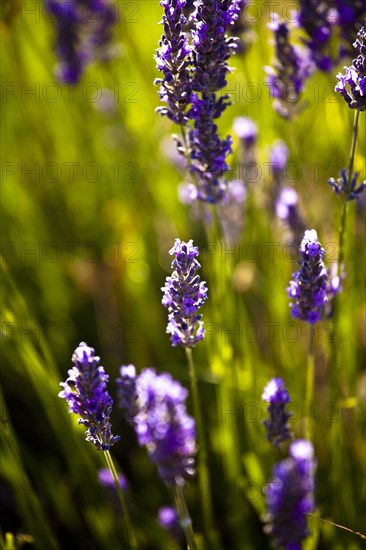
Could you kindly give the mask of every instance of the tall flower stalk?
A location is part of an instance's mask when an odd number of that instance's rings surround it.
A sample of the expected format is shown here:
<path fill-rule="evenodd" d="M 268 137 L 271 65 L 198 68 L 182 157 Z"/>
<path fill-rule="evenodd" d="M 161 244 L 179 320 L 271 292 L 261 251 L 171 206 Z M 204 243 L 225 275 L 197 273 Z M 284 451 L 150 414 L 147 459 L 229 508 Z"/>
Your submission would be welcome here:
<path fill-rule="evenodd" d="M 293 318 L 302 320 L 310 324 L 305 397 L 305 431 L 307 439 L 311 439 L 310 407 L 312 402 L 314 390 L 314 325 L 321 320 L 324 312 L 324 307 L 327 301 L 328 273 L 323 263 L 324 251 L 318 239 L 316 230 L 306 230 L 299 249 L 300 255 L 299 265 L 300 269 L 293 274 L 293 278 L 290 282 L 288 289 L 288 296 L 292 300 L 290 304 L 291 314 Z"/>
<path fill-rule="evenodd" d="M 186 157 L 188 169 L 194 180 L 197 190 L 197 199 L 210 203 L 217 203 L 223 198 L 226 187 L 223 179 L 228 167 L 226 159 L 231 150 L 231 140 L 229 136 L 223 139 L 219 136 L 216 121 L 230 103 L 228 95 L 217 94 L 227 85 L 226 77 L 229 71 L 227 60 L 237 47 L 238 39 L 228 36 L 227 32 L 237 19 L 240 12 L 240 2 L 236 0 L 198 0 L 195 4 L 195 9 L 188 22 L 183 12 L 186 0 L 162 0 L 161 4 L 164 8 L 163 20 L 164 32 L 156 56 L 158 69 L 163 73 L 164 77 L 155 81 L 160 87 L 159 96 L 166 105 L 157 109 L 160 114 L 167 116 L 179 125 L 181 137 L 176 137 L 178 152 Z M 192 26 L 190 43 L 188 37 L 188 23 Z"/>
<path fill-rule="evenodd" d="M 273 479 L 265 488 L 267 512 L 263 519 L 266 524 L 264 531 L 272 536 L 275 546 L 284 548 L 288 550 L 300 550 L 302 546 L 302 541 L 307 538 L 310 533 L 307 524 L 307 514 L 314 511 L 314 494 L 316 461 L 312 444 L 306 440 L 296 440 L 290 446 L 289 457 L 276 464 L 273 471 Z"/>
<path fill-rule="evenodd" d="M 68 377 L 65 382 L 59 384 L 64 388 L 59 394 L 60 398 L 65 398 L 68 404 L 70 413 L 74 413 L 79 415 L 78 423 L 87 427 L 86 440 L 94 444 L 96 449 L 103 452 L 108 466 L 115 483 L 120 502 L 125 524 L 127 539 L 132 550 L 137 549 L 136 541 L 124 496 L 112 458 L 109 451 L 110 447 L 120 440 L 120 436 L 114 436 L 111 431 L 110 417 L 113 401 L 107 390 L 107 384 L 109 377 L 105 372 L 104 367 L 99 366 L 100 358 L 95 355 L 95 350 L 88 346 L 85 342 L 81 342 L 72 355 L 73 368 L 68 371 Z"/>
<path fill-rule="evenodd" d="M 181 384 L 173 379 L 170 374 L 164 373 L 158 375 L 153 368 L 144 369 L 138 377 L 134 365 L 121 366 L 121 378 L 117 379 L 120 406 L 124 409 L 127 421 L 134 426 L 139 444 L 146 447 L 150 460 L 157 466 L 159 475 L 172 492 L 186 538 L 188 548 L 195 550 L 196 546 L 191 520 L 186 503 L 184 492 L 185 479 L 195 474 L 196 435 L 195 422 L 193 418 L 187 414 L 185 404 L 188 392 Z"/>
<path fill-rule="evenodd" d="M 216 546 L 213 523 L 213 513 L 211 500 L 205 497 L 207 489 L 210 485 L 210 478 L 207 460 L 207 450 L 202 418 L 195 366 L 193 361 L 192 348 L 204 337 L 204 327 L 198 310 L 207 298 L 207 289 L 197 272 L 201 266 L 196 258 L 199 254 L 198 247 L 193 246 L 193 241 L 186 242 L 176 239 L 174 246 L 168 253 L 175 256 L 171 266 L 174 270 L 171 276 L 166 278 L 166 282 L 162 290 L 164 294 L 162 301 L 163 305 L 168 309 L 168 320 L 167 332 L 171 334 L 172 345 L 184 347 L 186 352 L 193 402 L 194 413 L 196 418 L 199 447 L 198 461 L 200 496 L 205 532 L 212 545 Z"/>

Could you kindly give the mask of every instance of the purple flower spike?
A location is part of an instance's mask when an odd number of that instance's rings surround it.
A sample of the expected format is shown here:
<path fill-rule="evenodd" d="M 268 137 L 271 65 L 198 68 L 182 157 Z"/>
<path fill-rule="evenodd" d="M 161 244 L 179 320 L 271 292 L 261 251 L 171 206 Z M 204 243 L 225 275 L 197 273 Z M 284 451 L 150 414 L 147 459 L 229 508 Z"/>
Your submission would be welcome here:
<path fill-rule="evenodd" d="M 86 64 L 95 60 L 108 58 L 108 51 L 111 38 L 111 29 L 116 20 L 115 8 L 109 0 L 95 0 L 87 2 L 80 0 L 46 0 L 46 8 L 51 15 L 55 17 L 57 34 L 56 51 L 59 58 L 59 65 L 56 72 L 58 78 L 62 83 L 74 85 L 79 82 Z"/>
<path fill-rule="evenodd" d="M 207 298 L 207 289 L 204 281 L 200 281 L 200 277 L 196 271 L 201 267 L 199 263 L 195 258 L 199 255 L 198 247 L 193 246 L 193 241 L 186 242 L 176 239 L 173 248 L 168 252 L 172 255 L 176 255 L 170 267 L 175 269 L 170 277 L 166 278 L 165 286 L 161 289 L 164 293 L 162 301 L 163 306 L 167 308 L 169 313 L 168 318 L 168 324 L 166 332 L 171 334 L 171 341 L 173 346 L 179 345 L 183 347 L 190 348 L 194 347 L 198 341 L 202 340 L 205 333 L 201 319 L 202 315 L 197 313 Z"/>
<path fill-rule="evenodd" d="M 120 367 L 120 373 L 121 377 L 116 379 L 118 385 L 117 394 L 119 407 L 125 410 L 125 417 L 127 422 L 132 425 L 134 424 L 134 418 L 138 411 L 136 387 L 136 370 L 134 365 L 125 365 Z"/>
<path fill-rule="evenodd" d="M 323 259 L 325 253 L 318 240 L 316 230 L 306 230 L 300 246 L 300 253 L 301 257 L 299 261 L 300 270 L 293 274 L 293 278 L 287 290 L 289 298 L 294 301 L 290 305 L 292 317 L 303 320 L 311 324 L 315 324 L 322 319 L 323 308 L 327 300 L 327 289 L 328 271 L 325 269 Z"/>
<path fill-rule="evenodd" d="M 357 187 L 359 173 L 357 172 L 354 173 L 350 183 L 350 188 L 347 192 L 348 174 L 348 170 L 344 168 L 341 171 L 341 176 L 336 180 L 333 178 L 329 178 L 328 182 L 332 187 L 334 191 L 337 195 L 343 194 L 346 198 L 347 201 L 357 200 L 366 187 L 366 180 L 362 181 L 358 187 Z"/>
<path fill-rule="evenodd" d="M 366 32 L 363 26 L 357 35 L 357 39 L 354 43 L 353 46 L 358 49 L 360 53 L 356 59 L 354 59 L 350 67 L 345 66 L 344 69 L 346 70 L 345 74 L 340 73 L 336 75 L 339 81 L 335 88 L 335 91 L 341 94 L 351 109 L 356 109 L 359 111 L 366 111 Z"/>
<path fill-rule="evenodd" d="M 286 404 L 290 402 L 290 398 L 282 378 L 273 378 L 265 387 L 262 396 L 263 401 L 270 403 L 267 409 L 269 415 L 269 419 L 263 422 L 267 430 L 267 438 L 274 446 L 278 446 L 282 442 L 287 440 L 292 437 L 288 424 L 291 413 L 286 411 Z"/>
<path fill-rule="evenodd" d="M 100 358 L 94 355 L 95 350 L 83 342 L 81 342 L 75 351 L 72 357 L 74 367 L 67 372 L 69 376 L 65 382 L 59 383 L 64 389 L 58 394 L 60 398 L 65 398 L 69 406 L 69 412 L 77 414 L 81 417 L 78 422 L 85 425 L 88 428 L 86 432 L 86 440 L 90 441 L 95 445 L 98 450 L 106 451 L 120 439 L 120 436 L 113 436 L 111 430 L 111 425 L 109 419 L 112 408 L 113 402 L 107 391 L 107 382 L 109 377 L 105 372 L 103 366 L 98 366 Z"/>
<path fill-rule="evenodd" d="M 290 231 L 293 242 L 295 242 L 299 245 L 305 230 L 305 225 L 298 206 L 298 195 L 294 189 L 287 187 L 282 187 L 275 204 L 276 216 L 286 224 Z"/>
<path fill-rule="evenodd" d="M 156 110 L 162 115 L 165 115 L 178 124 L 185 125 L 187 121 L 187 116 L 185 112 L 187 106 L 191 100 L 191 85 L 189 73 L 190 51 L 190 46 L 183 30 L 184 26 L 187 22 L 182 10 L 186 4 L 186 0 L 162 0 L 161 3 L 165 12 L 161 22 L 164 26 L 164 33 L 159 43 L 160 48 L 157 51 L 156 55 L 157 67 L 163 73 L 164 79 L 155 79 L 155 84 L 161 84 L 159 93 L 160 97 L 163 102 L 167 103 L 167 107 L 160 107 Z"/>
<path fill-rule="evenodd" d="M 135 429 L 139 444 L 146 446 L 151 461 L 157 465 L 159 473 L 164 482 L 170 486 L 176 484 L 183 485 L 186 477 L 194 474 L 194 456 L 196 452 L 196 440 L 195 422 L 193 418 L 187 414 L 185 404 L 188 392 L 181 384 L 173 379 L 170 374 L 165 373 L 157 375 L 155 369 L 144 369 L 137 379 L 136 386 L 138 397 L 138 412 L 135 418 Z"/>
<path fill-rule="evenodd" d="M 257 139 L 258 133 L 258 128 L 256 123 L 250 117 L 237 117 L 234 121 L 234 127 L 233 125 L 234 132 L 240 139 L 243 143 L 244 149 L 248 149 L 252 147 L 255 143 Z"/>
<path fill-rule="evenodd" d="M 336 24 L 334 9 L 329 2 L 325 1 L 319 2 L 319 0 L 300 0 L 300 12 L 298 18 L 298 24 L 303 27 L 305 31 L 308 35 L 309 39 L 305 41 L 311 53 L 312 58 L 318 68 L 323 71 L 330 72 L 333 66 L 333 62 L 330 56 L 326 52 L 331 36 L 332 27 Z"/>
<path fill-rule="evenodd" d="M 276 547 L 282 547 L 286 550 L 302 550 L 302 541 L 308 537 L 310 533 L 307 526 L 307 519 L 306 514 L 313 512 L 314 508 L 314 480 L 316 465 L 312 444 L 306 440 L 296 440 L 291 444 L 288 458 L 275 465 L 273 472 L 273 480 L 265 487 L 267 512 L 264 518 L 266 523 L 265 532 L 271 535 Z"/>
<path fill-rule="evenodd" d="M 276 60 L 273 67 L 264 67 L 267 77 L 265 83 L 269 86 L 270 92 L 274 100 L 274 108 L 283 118 L 290 118 L 294 111 L 294 106 L 298 102 L 306 80 L 315 69 L 315 64 L 311 59 L 308 51 L 299 47 L 291 45 L 289 37 L 290 33 L 286 23 L 279 21 L 278 18 L 269 25 L 275 34 L 275 38 Z"/>
<path fill-rule="evenodd" d="M 194 70 L 192 80 L 192 105 L 190 114 L 194 127 L 189 134 L 191 153 L 190 171 L 198 178 L 198 199 L 215 204 L 223 198 L 225 190 L 225 186 L 222 180 L 224 173 L 229 169 L 225 159 L 231 151 L 232 140 L 229 136 L 222 140 L 218 134 L 218 128 L 214 121 L 218 118 L 230 103 L 228 94 L 217 96 L 217 92 L 227 85 L 226 77 L 229 71 L 227 61 L 236 48 L 238 39 L 227 36 L 226 32 L 238 18 L 240 7 L 238 0 L 199 0 L 195 3 L 196 8 L 190 19 L 196 25 L 192 31 L 192 63 Z"/>

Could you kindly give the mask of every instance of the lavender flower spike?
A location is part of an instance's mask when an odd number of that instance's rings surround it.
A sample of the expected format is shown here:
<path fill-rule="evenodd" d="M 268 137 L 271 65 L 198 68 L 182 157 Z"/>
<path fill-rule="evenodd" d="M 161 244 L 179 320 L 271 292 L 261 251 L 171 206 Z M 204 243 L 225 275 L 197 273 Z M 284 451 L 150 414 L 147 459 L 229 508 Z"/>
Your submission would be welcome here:
<path fill-rule="evenodd" d="M 175 257 L 171 265 L 174 270 L 171 276 L 166 278 L 165 286 L 161 289 L 164 293 L 162 301 L 163 306 L 167 308 L 169 313 L 168 318 L 169 321 L 166 332 L 171 334 L 171 341 L 173 346 L 179 345 L 186 348 L 191 348 L 195 346 L 197 342 L 203 339 L 205 333 L 201 319 L 202 315 L 197 313 L 198 310 L 203 304 L 207 298 L 207 289 L 204 281 L 200 281 L 200 277 L 196 271 L 201 267 L 199 263 L 195 258 L 199 255 L 198 247 L 193 246 L 193 241 L 186 242 L 176 239 L 173 248 L 168 252 Z"/>
<path fill-rule="evenodd" d="M 240 10 L 239 0 L 199 0 L 195 3 L 196 9 L 191 16 L 191 20 L 195 25 L 192 35 L 192 63 L 194 70 L 192 81 L 192 105 L 190 116 L 194 123 L 194 127 L 189 134 L 191 153 L 190 171 L 198 178 L 198 198 L 206 202 L 215 203 L 221 200 L 225 191 L 225 187 L 221 181 L 224 174 L 228 169 L 226 158 L 231 151 L 232 137 L 228 136 L 223 140 L 219 137 L 217 126 L 214 121 L 219 117 L 229 104 L 227 94 L 217 97 L 216 93 L 227 85 L 226 77 L 229 71 L 227 61 L 236 48 L 238 39 L 226 36 L 227 29 L 237 20 Z"/>
<path fill-rule="evenodd" d="M 59 58 L 59 65 L 57 71 L 57 76 L 62 83 L 75 85 L 79 82 L 86 64 L 97 59 L 106 59 L 110 56 L 109 45 L 111 41 L 111 29 L 116 20 L 116 14 L 111 0 L 96 0 L 85 2 L 85 0 L 46 0 L 46 9 L 55 17 L 57 37 L 56 51 Z"/>
<path fill-rule="evenodd" d="M 188 395 L 188 391 L 172 378 L 170 374 L 164 373 L 158 375 L 154 369 L 149 368 L 142 371 L 136 382 L 136 387 L 138 398 L 138 412 L 135 418 L 135 429 L 140 445 L 146 445 L 150 459 L 157 465 L 159 473 L 166 484 L 170 486 L 175 484 L 183 485 L 186 477 L 194 474 L 194 456 L 196 452 L 196 441 L 195 420 L 186 413 L 185 401 Z"/>
<path fill-rule="evenodd" d="M 359 111 L 366 111 L 366 31 L 363 26 L 357 34 L 357 39 L 354 43 L 353 46 L 358 49 L 360 53 L 356 59 L 354 59 L 350 67 L 345 66 L 346 71 L 344 75 L 341 73 L 337 74 L 337 78 L 339 81 L 334 90 L 341 94 L 351 109 L 356 109 Z"/>
<path fill-rule="evenodd" d="M 315 324 L 322 319 L 323 307 L 327 300 L 326 291 L 327 287 L 328 271 L 325 269 L 323 259 L 325 253 L 318 240 L 316 230 L 306 230 L 300 246 L 300 253 L 301 257 L 299 261 L 300 269 L 293 274 L 293 278 L 287 290 L 289 298 L 294 301 L 290 304 L 292 317 L 303 320 L 311 324 Z"/>
<path fill-rule="evenodd" d="M 182 10 L 186 4 L 186 0 L 162 0 L 161 4 L 164 8 L 165 12 L 161 22 L 164 26 L 164 33 L 159 43 L 160 48 L 157 50 L 155 58 L 157 62 L 157 67 L 164 75 L 164 79 L 155 79 L 155 84 L 161 84 L 159 93 L 161 100 L 167 103 L 167 107 L 160 107 L 156 110 L 162 115 L 165 115 L 178 124 L 183 125 L 187 123 L 187 116 L 185 112 L 187 106 L 190 102 L 191 90 L 191 85 L 188 66 L 189 66 L 190 47 L 187 39 L 183 31 L 183 27 L 187 22 Z"/>
<path fill-rule="evenodd" d="M 270 404 L 267 409 L 269 413 L 269 419 L 263 422 L 267 430 L 267 438 L 274 446 L 278 446 L 282 442 L 290 439 L 292 435 L 289 428 L 288 421 L 291 415 L 292 414 L 286 411 L 286 404 L 290 402 L 290 398 L 282 378 L 273 378 L 265 387 L 262 395 L 262 399 Z"/>
<path fill-rule="evenodd" d="M 116 379 L 118 386 L 117 393 L 119 406 L 125 411 L 125 416 L 126 420 L 130 425 L 134 425 L 134 418 L 138 411 L 136 387 L 136 370 L 134 365 L 130 364 L 131 365 L 124 365 L 120 367 L 120 373 L 121 377 Z"/>
<path fill-rule="evenodd" d="M 301 550 L 303 541 L 310 533 L 307 526 L 307 519 L 306 515 L 314 510 L 314 478 L 316 466 L 312 444 L 306 440 L 295 440 L 290 447 L 290 456 L 277 464 L 274 468 L 272 481 L 265 487 L 267 510 L 264 520 L 267 524 L 264 530 L 273 537 L 274 543 L 277 547 L 282 547 L 286 550 Z"/>
<path fill-rule="evenodd" d="M 274 105 L 275 110 L 284 118 L 290 118 L 294 112 L 294 105 L 298 102 L 306 80 L 315 69 L 315 65 L 311 59 L 308 51 L 297 46 L 292 46 L 289 39 L 289 29 L 286 23 L 279 21 L 278 17 L 268 25 L 274 31 L 275 35 L 276 61 L 273 67 L 264 67 L 267 77 L 265 82 L 269 87 L 270 93 L 275 100 Z"/>
<path fill-rule="evenodd" d="M 120 439 L 120 436 L 113 436 L 111 430 L 111 425 L 109 421 L 110 414 L 112 409 L 113 401 L 109 395 L 106 387 L 109 376 L 105 374 L 104 367 L 98 365 L 100 358 L 94 355 L 95 350 L 82 341 L 75 351 L 72 357 L 74 367 L 67 372 L 69 376 L 65 382 L 59 383 L 64 389 L 58 394 L 60 398 L 65 398 L 69 406 L 69 411 L 80 416 L 78 422 L 87 426 L 86 436 L 86 440 L 90 441 L 95 445 L 98 450 L 106 451 Z"/>

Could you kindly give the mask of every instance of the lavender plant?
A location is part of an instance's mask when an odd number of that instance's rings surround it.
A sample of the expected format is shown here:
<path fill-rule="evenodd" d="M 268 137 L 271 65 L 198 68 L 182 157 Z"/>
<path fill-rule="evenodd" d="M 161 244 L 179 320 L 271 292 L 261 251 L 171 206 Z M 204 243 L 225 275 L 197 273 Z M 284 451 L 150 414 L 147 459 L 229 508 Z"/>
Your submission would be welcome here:
<path fill-rule="evenodd" d="M 300 10 L 297 18 L 297 22 L 305 31 L 309 38 L 305 42 L 311 53 L 312 59 L 320 70 L 328 72 L 332 69 L 333 65 L 332 57 L 329 52 L 329 44 L 332 28 L 336 22 L 335 11 L 331 1 L 325 0 L 320 1 L 316 0 L 300 0 Z"/>
<path fill-rule="evenodd" d="M 113 436 L 111 431 L 110 414 L 112 409 L 113 401 L 107 390 L 107 384 L 109 376 L 105 374 L 104 367 L 99 366 L 100 358 L 95 355 L 95 350 L 88 346 L 85 342 L 81 342 L 74 352 L 72 359 L 74 367 L 68 371 L 68 379 L 60 384 L 64 389 L 58 394 L 60 398 L 65 398 L 68 404 L 70 413 L 75 413 L 81 417 L 77 421 L 87 427 L 86 439 L 94 444 L 97 450 L 103 450 L 110 473 L 114 480 L 125 521 L 126 534 L 130 549 L 136 549 L 136 539 L 130 520 L 119 478 L 109 451 L 110 447 L 120 440 L 120 436 Z"/>
<path fill-rule="evenodd" d="M 86 440 L 92 442 L 95 446 L 97 450 L 106 451 L 118 441 L 120 440 L 120 436 L 113 436 L 111 431 L 110 414 L 112 409 L 113 401 L 107 390 L 107 384 L 109 376 L 105 374 L 104 367 L 98 366 L 100 358 L 95 355 L 95 350 L 82 341 L 73 353 L 72 360 L 74 367 L 68 371 L 68 377 L 66 381 L 59 384 L 64 388 L 59 394 L 59 397 L 66 399 L 69 407 L 69 412 L 77 414 L 81 417 L 77 421 L 87 427 L 86 436 Z"/>
<path fill-rule="evenodd" d="M 366 186 L 366 181 L 362 182 L 360 186 L 356 187 L 358 174 L 354 172 L 354 163 L 357 145 L 359 127 L 360 113 L 366 109 L 366 32 L 363 26 L 358 33 L 357 38 L 353 45 L 359 52 L 358 58 L 354 59 L 350 67 L 344 67 L 346 70 L 345 74 L 339 73 L 337 77 L 339 81 L 334 90 L 340 93 L 346 102 L 348 107 L 355 110 L 352 139 L 348 167 L 347 172 L 344 168 L 341 172 L 341 178 L 336 181 L 332 178 L 328 181 L 336 193 L 343 197 L 339 235 L 338 276 L 342 278 L 344 275 L 344 241 L 345 241 L 348 204 L 351 200 L 357 199 L 363 191 Z"/>
<path fill-rule="evenodd" d="M 198 247 L 193 246 L 193 241 L 186 242 L 176 239 L 173 247 L 168 253 L 175 256 L 171 266 L 174 270 L 171 276 L 166 278 L 166 282 L 162 290 L 164 294 L 162 301 L 163 306 L 168 309 L 168 318 L 167 333 L 171 334 L 171 341 L 173 346 L 181 346 L 187 348 L 193 348 L 204 336 L 204 328 L 201 319 L 202 315 L 198 313 L 199 308 L 203 305 L 207 298 L 207 289 L 204 281 L 200 281 L 200 277 L 196 271 L 201 267 L 196 258 L 199 254 Z"/>
<path fill-rule="evenodd" d="M 191 548 L 196 548 L 190 519 L 182 490 L 186 478 L 195 474 L 196 435 L 195 422 L 193 418 L 187 414 L 185 403 L 189 392 L 167 373 L 157 374 L 153 368 L 144 369 L 139 376 L 134 376 L 130 364 L 128 376 L 126 376 L 126 367 L 121 367 L 121 378 L 117 379 L 119 394 L 123 396 L 121 403 L 129 419 L 134 410 L 133 423 L 139 444 L 146 447 L 150 460 L 157 466 L 160 477 L 173 491 L 188 543 Z"/>
<path fill-rule="evenodd" d="M 299 246 L 300 243 L 305 230 L 305 224 L 300 212 L 298 204 L 298 195 L 295 190 L 289 187 L 282 187 L 275 203 L 275 209 L 277 217 L 287 226 L 290 235 L 289 240 Z"/>
<path fill-rule="evenodd" d="M 290 33 L 288 25 L 284 22 L 279 20 L 278 16 L 267 26 L 274 31 L 276 60 L 272 66 L 265 66 L 264 69 L 267 74 L 265 82 L 269 88 L 271 96 L 274 98 L 274 108 L 283 118 L 290 118 L 297 112 L 296 105 L 304 88 L 305 81 L 314 70 L 315 66 L 311 58 L 308 50 L 299 46 L 293 46 L 290 42 Z"/>
<path fill-rule="evenodd" d="M 310 324 L 309 336 L 309 344 L 307 360 L 305 402 L 305 435 L 307 439 L 311 439 L 310 407 L 314 391 L 314 325 L 322 319 L 324 315 L 324 307 L 328 299 L 327 295 L 328 281 L 328 272 L 325 267 L 323 262 L 324 250 L 321 246 L 315 230 L 306 230 L 300 245 L 300 258 L 299 262 L 300 268 L 297 272 L 295 272 L 288 288 L 288 295 L 291 300 L 290 305 L 292 317 L 306 322 Z"/>
<path fill-rule="evenodd" d="M 290 402 L 290 397 L 283 381 L 281 378 L 273 378 L 265 387 L 262 395 L 262 399 L 270 404 L 267 409 L 270 418 L 263 421 L 267 431 L 267 439 L 272 445 L 276 446 L 292 437 L 288 422 L 291 415 L 286 409 L 286 405 Z"/>
<path fill-rule="evenodd" d="M 165 286 L 161 289 L 164 293 L 162 301 L 163 306 L 169 309 L 167 332 L 171 334 L 171 341 L 173 346 L 179 345 L 185 348 L 188 363 L 197 429 L 200 446 L 199 461 L 199 477 L 201 502 L 205 531 L 214 548 L 216 544 L 213 526 L 213 513 L 210 499 L 205 498 L 205 489 L 210 484 L 210 480 L 207 462 L 207 454 L 195 368 L 192 353 L 192 349 L 199 341 L 203 339 L 204 333 L 203 323 L 200 316 L 197 312 L 207 298 L 207 290 L 205 282 L 201 282 L 197 271 L 201 266 L 195 258 L 199 255 L 198 247 L 193 247 L 193 241 L 186 242 L 176 239 L 173 248 L 168 252 L 175 257 L 171 266 L 174 270 L 171 277 L 167 277 Z"/>
<path fill-rule="evenodd" d="M 46 0 L 46 9 L 55 17 L 57 38 L 56 43 L 56 52 L 59 58 L 59 63 L 56 70 L 56 74 L 61 83 L 74 85 L 78 83 L 87 64 L 98 58 L 107 58 L 109 45 L 111 40 L 111 29 L 116 20 L 116 16 L 114 7 L 110 0 Z"/>
<path fill-rule="evenodd" d="M 299 439 L 290 444 L 289 457 L 276 464 L 274 468 L 272 481 L 265 488 L 267 512 L 264 518 L 266 525 L 264 531 L 272 537 L 275 545 L 279 547 L 283 547 L 287 550 L 300 550 L 303 542 L 310 533 L 307 524 L 307 514 L 314 510 L 314 479 L 316 467 L 316 462 L 312 445 L 309 441 Z"/>
<path fill-rule="evenodd" d="M 320 244 L 315 230 L 306 230 L 299 251 L 301 256 L 299 261 L 300 269 L 293 274 L 293 278 L 288 289 L 288 296 L 292 301 L 290 302 L 291 314 L 293 318 L 305 321 L 313 325 L 320 321 L 322 317 L 323 307 L 327 300 L 326 290 L 327 286 L 328 273 L 323 263 L 324 251 Z"/>
<path fill-rule="evenodd" d="M 346 70 L 345 74 L 339 73 L 337 75 L 338 83 L 336 86 L 335 91 L 340 93 L 350 108 L 358 111 L 362 111 L 366 110 L 366 31 L 363 26 L 358 33 L 356 41 L 352 45 L 359 50 L 359 54 L 357 58 L 353 60 L 352 65 L 348 67 L 344 67 Z"/>
<path fill-rule="evenodd" d="M 157 108 L 161 115 L 166 115 L 181 126 L 182 139 L 177 139 L 178 151 L 187 157 L 189 170 L 195 179 L 197 199 L 214 204 L 223 198 L 225 187 L 222 177 L 227 169 L 226 158 L 231 151 L 231 138 L 220 139 L 215 121 L 229 104 L 228 95 L 218 97 L 217 93 L 227 85 L 226 76 L 229 71 L 227 61 L 237 45 L 237 39 L 227 36 L 227 30 L 236 21 L 240 8 L 238 0 L 229 0 L 217 1 L 199 0 L 195 5 L 195 10 L 189 18 L 191 26 L 191 45 L 182 30 L 187 23 L 183 10 L 185 1 L 170 0 L 162 2 L 165 12 L 163 17 L 164 31 L 156 56 L 158 69 L 163 72 L 164 78 L 156 81 L 160 86 L 160 97 L 169 106 Z"/>

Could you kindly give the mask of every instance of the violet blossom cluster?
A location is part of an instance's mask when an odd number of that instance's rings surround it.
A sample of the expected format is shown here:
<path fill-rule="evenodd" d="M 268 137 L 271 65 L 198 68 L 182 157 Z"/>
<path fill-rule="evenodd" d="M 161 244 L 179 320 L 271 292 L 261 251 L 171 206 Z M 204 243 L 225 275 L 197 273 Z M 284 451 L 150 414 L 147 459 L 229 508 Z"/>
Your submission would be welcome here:
<path fill-rule="evenodd" d="M 290 397 L 283 381 L 281 378 L 273 378 L 265 387 L 262 395 L 262 399 L 269 404 L 267 410 L 269 414 L 269 418 L 263 421 L 264 425 L 266 428 L 268 441 L 275 446 L 278 446 L 280 443 L 290 439 L 292 435 L 288 424 L 291 413 L 286 410 L 286 406 L 290 401 Z"/>
<path fill-rule="evenodd" d="M 59 63 L 56 72 L 58 79 L 65 84 L 78 84 L 86 64 L 91 62 L 98 58 L 108 57 L 108 49 L 111 38 L 111 29 L 116 20 L 115 10 L 110 0 L 46 0 L 46 9 L 55 17 L 56 27 L 56 52 L 59 59 Z"/>
<path fill-rule="evenodd" d="M 220 138 L 216 121 L 229 104 L 229 96 L 217 93 L 228 84 L 226 78 L 229 71 L 227 61 L 236 48 L 237 38 L 228 36 L 227 32 L 237 19 L 240 9 L 240 0 L 198 0 L 195 4 L 195 9 L 187 21 L 183 11 L 185 0 L 163 0 L 161 4 L 165 12 L 163 17 L 164 31 L 156 56 L 158 69 L 163 72 L 164 78 L 156 81 L 160 86 L 160 97 L 168 106 L 157 108 L 160 113 L 167 116 L 183 127 L 188 126 L 183 138 L 177 138 L 178 151 L 187 157 L 189 171 L 195 176 L 198 200 L 215 203 L 221 200 L 225 191 L 223 176 L 228 168 L 226 159 L 231 150 L 231 137 Z M 191 44 L 187 38 L 185 32 L 189 22 L 191 26 Z"/>
<path fill-rule="evenodd" d="M 159 474 L 165 483 L 170 486 L 175 484 L 183 485 L 185 478 L 195 473 L 196 435 L 194 418 L 187 414 L 185 403 L 189 392 L 168 373 L 157 374 L 155 370 L 151 368 L 144 369 L 139 376 L 132 377 L 132 371 L 126 386 L 126 377 L 122 366 L 121 373 L 121 378 L 117 380 L 119 395 L 123 396 L 119 403 L 124 407 L 128 417 L 134 410 L 133 425 L 140 445 L 146 446 L 150 460 L 157 465 Z"/>
<path fill-rule="evenodd" d="M 290 445 L 289 456 L 275 465 L 271 482 L 265 488 L 266 499 L 265 532 L 271 536 L 276 547 L 282 547 L 286 550 L 300 550 L 302 546 L 302 541 L 308 537 L 310 533 L 307 524 L 307 515 L 315 510 L 314 494 L 316 462 L 312 444 L 306 440 L 296 440 Z"/>
<path fill-rule="evenodd" d="M 344 40 L 339 53 L 341 57 L 348 56 L 352 56 L 352 48 L 357 32 L 360 30 L 366 19 L 366 0 L 334 0 L 334 4 L 337 12 L 337 23 L 339 27 L 341 38 Z"/>
<path fill-rule="evenodd" d="M 315 230 L 306 230 L 300 246 L 300 259 L 298 262 L 301 268 L 295 272 L 287 290 L 289 298 L 292 300 L 290 304 L 291 312 L 293 318 L 303 320 L 313 325 L 322 319 L 323 309 L 327 299 L 328 272 L 324 265 L 323 259 L 324 255 L 324 250 L 318 240 L 317 233 Z"/>
<path fill-rule="evenodd" d="M 357 182 L 359 174 L 358 172 L 354 173 L 352 177 L 349 185 L 349 189 L 347 189 L 348 185 L 348 169 L 342 168 L 340 177 L 336 180 L 333 178 L 329 178 L 328 182 L 332 187 L 334 191 L 337 195 L 343 195 L 347 201 L 357 200 L 366 187 L 366 180 L 363 180 L 357 188 Z"/>
<path fill-rule="evenodd" d="M 305 42 L 310 51 L 311 57 L 319 69 L 328 72 L 333 68 L 333 61 L 329 51 L 329 44 L 331 37 L 332 28 L 336 22 L 335 11 L 330 1 L 324 0 L 300 0 L 300 10 L 297 19 L 297 23 L 304 29 L 308 36 Z"/>
<path fill-rule="evenodd" d="M 274 61 L 273 66 L 267 66 L 263 68 L 267 74 L 266 83 L 274 100 L 274 107 L 279 114 L 285 118 L 290 118 L 294 111 L 294 106 L 298 102 L 306 80 L 314 70 L 315 66 L 310 56 L 308 49 L 292 45 L 290 41 L 290 31 L 288 26 L 284 21 L 280 21 L 278 15 L 268 26 L 274 31 L 276 60 Z"/>
<path fill-rule="evenodd" d="M 68 404 L 70 413 L 75 413 L 81 417 L 77 421 L 87 427 L 86 436 L 86 440 L 90 441 L 95 445 L 98 450 L 106 451 L 120 439 L 120 436 L 113 436 L 111 431 L 110 414 L 112 409 L 113 401 L 107 390 L 107 384 L 109 376 L 105 372 L 103 367 L 99 365 L 100 358 L 95 355 L 95 350 L 82 341 L 73 353 L 72 360 L 75 366 L 68 371 L 68 379 L 60 384 L 64 389 L 58 394 L 60 398 L 65 398 Z"/>
<path fill-rule="evenodd" d="M 173 346 L 179 345 L 186 348 L 193 348 L 204 336 L 205 332 L 201 319 L 202 315 L 198 313 L 199 308 L 203 305 L 207 298 L 207 289 L 204 281 L 200 281 L 200 277 L 197 271 L 201 267 L 196 258 L 199 254 L 198 247 L 193 246 L 193 241 L 186 242 L 176 239 L 174 245 L 169 253 L 175 257 L 171 265 L 174 270 L 171 276 L 166 278 L 165 286 L 161 289 L 164 293 L 162 301 L 163 306 L 168 309 L 168 323 L 166 332 L 171 335 L 171 341 Z"/>
<path fill-rule="evenodd" d="M 364 27 L 357 33 L 357 38 L 353 45 L 359 52 L 358 58 L 354 59 L 351 66 L 344 66 L 345 74 L 339 73 L 337 75 L 338 82 L 335 88 L 335 91 L 339 92 L 345 100 L 350 109 L 356 109 L 359 111 L 366 111 L 366 31 Z"/>

